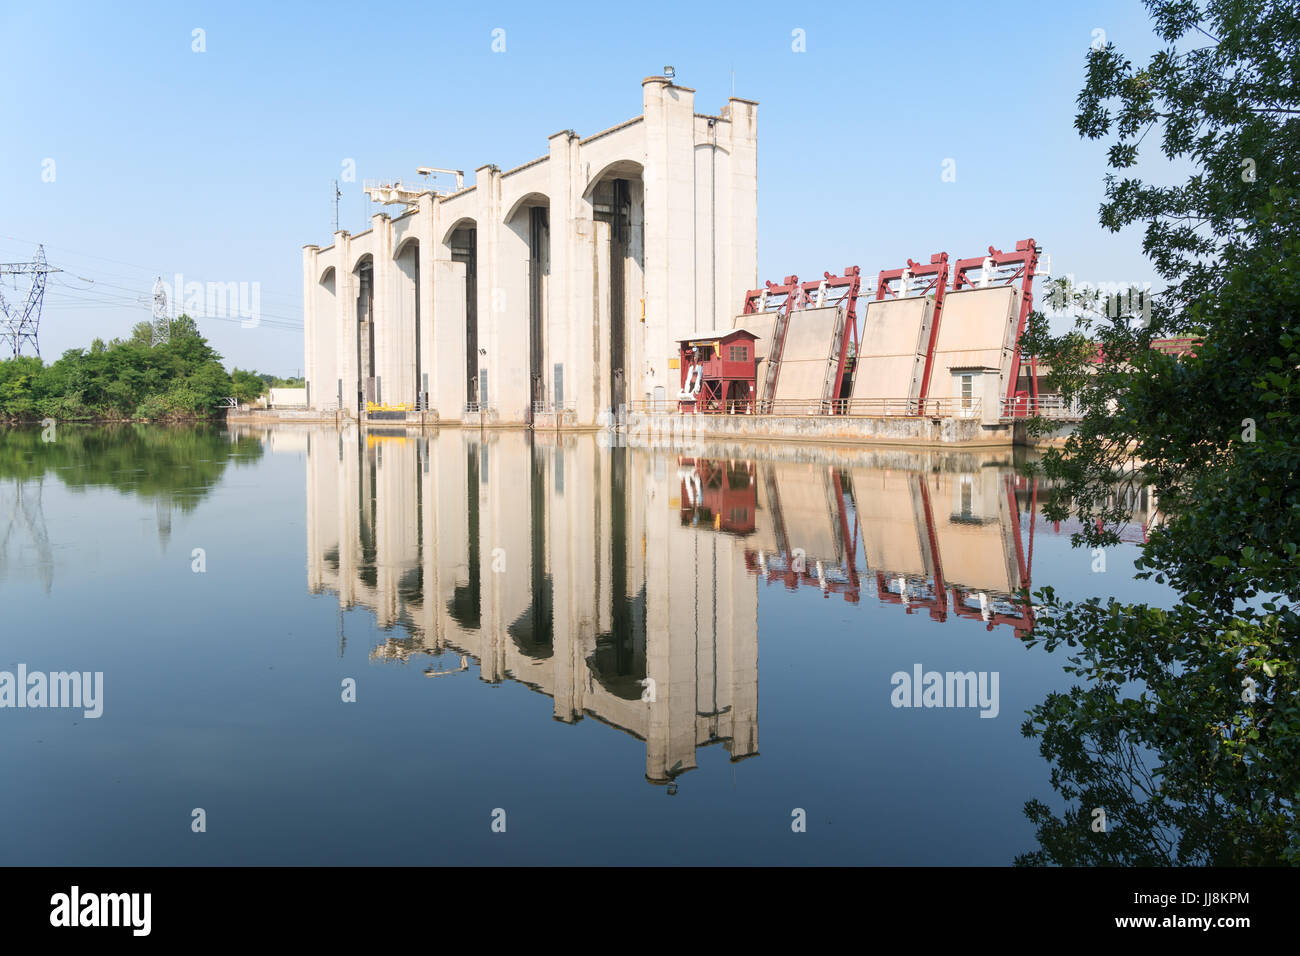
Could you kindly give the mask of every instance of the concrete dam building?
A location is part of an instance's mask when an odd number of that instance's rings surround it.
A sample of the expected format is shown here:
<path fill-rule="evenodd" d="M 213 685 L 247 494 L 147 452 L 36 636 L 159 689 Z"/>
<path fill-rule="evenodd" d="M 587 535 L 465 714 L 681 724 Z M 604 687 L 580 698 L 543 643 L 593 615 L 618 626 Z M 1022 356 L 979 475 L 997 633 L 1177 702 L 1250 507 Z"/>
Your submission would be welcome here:
<path fill-rule="evenodd" d="M 503 172 L 495 164 L 478 167 L 473 185 L 448 193 L 398 188 L 390 199 L 410 207 L 400 215 L 375 214 L 368 230 L 354 235 L 341 229 L 328 247 L 303 248 L 306 401 L 310 409 L 356 415 L 372 407 L 425 409 L 442 422 L 459 422 L 468 413 L 475 424 L 528 424 L 538 415 L 553 415 L 557 424 L 589 425 L 625 403 L 676 399 L 680 372 L 669 365 L 678 337 L 728 325 L 744 292 L 757 284 L 756 102 L 734 97 L 715 115 L 695 112 L 694 91 L 659 76 L 642 81 L 642 114 L 584 139 L 570 129 L 551 135 L 547 154 Z"/>

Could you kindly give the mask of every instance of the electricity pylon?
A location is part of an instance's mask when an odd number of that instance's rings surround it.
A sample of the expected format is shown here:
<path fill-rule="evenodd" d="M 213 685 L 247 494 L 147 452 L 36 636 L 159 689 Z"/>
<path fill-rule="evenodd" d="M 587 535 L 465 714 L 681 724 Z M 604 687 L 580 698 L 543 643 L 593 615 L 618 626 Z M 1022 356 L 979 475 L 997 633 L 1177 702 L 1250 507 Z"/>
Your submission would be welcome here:
<path fill-rule="evenodd" d="M 39 357 L 39 325 L 47 274 L 63 271 L 49 266 L 45 258 L 42 245 L 40 245 L 32 262 L 0 263 L 0 277 L 7 275 L 29 275 L 33 278 L 26 297 L 21 305 L 9 306 L 0 291 L 0 342 L 8 343 L 13 358 L 19 356 L 25 343 L 30 341 L 35 355 Z"/>
<path fill-rule="evenodd" d="M 158 276 L 153 288 L 153 318 L 152 325 L 151 346 L 168 343 L 170 339 L 171 321 L 165 283 Z"/>

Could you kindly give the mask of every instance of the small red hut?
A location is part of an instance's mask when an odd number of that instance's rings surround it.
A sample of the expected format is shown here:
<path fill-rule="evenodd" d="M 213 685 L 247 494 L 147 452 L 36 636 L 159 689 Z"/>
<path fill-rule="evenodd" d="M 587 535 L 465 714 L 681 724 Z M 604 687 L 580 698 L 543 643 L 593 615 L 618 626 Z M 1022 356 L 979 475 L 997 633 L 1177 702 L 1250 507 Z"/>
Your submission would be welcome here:
<path fill-rule="evenodd" d="M 678 339 L 681 388 L 679 395 L 679 408 L 683 413 L 752 414 L 754 409 L 757 360 L 754 334 L 743 328 L 712 330 Z"/>

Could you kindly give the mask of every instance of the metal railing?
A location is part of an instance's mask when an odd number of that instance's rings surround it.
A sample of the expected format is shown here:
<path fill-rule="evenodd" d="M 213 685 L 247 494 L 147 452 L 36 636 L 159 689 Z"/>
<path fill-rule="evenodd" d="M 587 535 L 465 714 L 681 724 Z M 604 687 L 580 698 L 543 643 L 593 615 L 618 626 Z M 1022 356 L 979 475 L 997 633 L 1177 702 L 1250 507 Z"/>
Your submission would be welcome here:
<path fill-rule="evenodd" d="M 697 402 L 694 414 L 731 415 L 760 415 L 794 417 L 835 416 L 860 417 L 890 417 L 979 418 L 982 414 L 982 400 L 979 396 L 927 398 L 923 400 L 904 398 L 839 399 L 833 400 L 801 399 Z M 666 414 L 678 412 L 678 402 L 666 401 L 634 401 L 627 405 L 628 411 Z"/>
<path fill-rule="evenodd" d="M 780 400 L 758 403 L 757 414 L 785 416 L 816 415 L 829 415 L 853 417 L 918 417 L 949 418 L 954 417 L 977 418 L 982 415 L 982 402 L 978 396 L 966 397 L 942 397 L 921 399 L 901 398 L 870 398 L 825 400 Z"/>
<path fill-rule="evenodd" d="M 627 411 L 632 412 L 662 414 L 676 414 L 680 408 L 677 400 L 661 399 L 663 400 L 638 400 L 627 402 L 625 407 Z"/>
<path fill-rule="evenodd" d="M 558 403 L 546 401 L 534 401 L 532 404 L 532 410 L 534 414 L 544 414 L 565 413 L 567 412 L 576 413 L 577 408 L 576 401 L 570 401 Z"/>
<path fill-rule="evenodd" d="M 1028 396 L 1004 397 L 1000 400 L 999 414 L 1002 419 L 1020 419 L 1034 417 L 1041 417 L 1053 419 L 1077 419 L 1082 417 L 1079 403 L 1077 398 L 1067 403 L 1061 395 L 1044 395 L 1036 399 Z"/>

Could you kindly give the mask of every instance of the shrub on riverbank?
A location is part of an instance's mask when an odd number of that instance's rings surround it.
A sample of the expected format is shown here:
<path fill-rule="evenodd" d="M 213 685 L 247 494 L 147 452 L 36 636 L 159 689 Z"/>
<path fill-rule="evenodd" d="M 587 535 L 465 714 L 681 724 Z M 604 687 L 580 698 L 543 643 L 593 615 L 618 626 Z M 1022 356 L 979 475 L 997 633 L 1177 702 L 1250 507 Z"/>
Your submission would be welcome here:
<path fill-rule="evenodd" d="M 172 325 L 170 342 L 151 346 L 149 323 L 140 323 L 130 339 L 105 343 L 97 338 L 88 349 L 70 349 L 49 366 L 37 357 L 22 356 L 0 362 L 0 420 L 33 421 L 49 418 L 58 420 L 199 419 L 215 416 L 223 398 L 233 396 L 244 402 L 255 400 L 264 390 L 267 377 L 237 369 L 227 374 L 220 357 L 187 316 L 180 316 Z"/>

